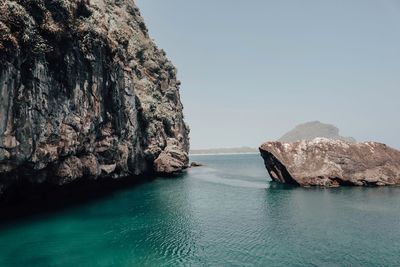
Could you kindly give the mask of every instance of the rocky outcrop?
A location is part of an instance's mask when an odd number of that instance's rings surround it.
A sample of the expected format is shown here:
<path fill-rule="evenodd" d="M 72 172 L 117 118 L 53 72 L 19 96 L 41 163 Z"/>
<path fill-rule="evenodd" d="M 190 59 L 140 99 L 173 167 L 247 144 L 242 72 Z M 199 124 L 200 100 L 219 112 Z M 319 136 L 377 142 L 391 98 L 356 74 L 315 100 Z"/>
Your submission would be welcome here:
<path fill-rule="evenodd" d="M 350 142 L 356 142 L 355 138 L 349 137 L 344 137 L 339 134 L 339 130 L 336 126 L 329 124 L 322 123 L 318 121 L 313 121 L 298 125 L 293 129 L 281 137 L 278 141 L 290 143 L 305 140 L 313 140 L 314 138 L 321 137 L 327 138 L 335 140 L 342 140 Z"/>
<path fill-rule="evenodd" d="M 304 141 L 292 143 L 270 142 L 264 143 L 260 148 L 261 155 L 264 159 L 266 167 L 272 179 L 281 183 L 305 186 L 320 186 L 333 187 L 343 185 L 368 186 L 400 185 L 400 151 L 394 149 L 380 143 L 371 142 L 363 143 L 354 143 L 338 140 L 334 140 L 323 138 L 317 138 L 311 141 Z"/>
<path fill-rule="evenodd" d="M 0 4 L 0 193 L 17 183 L 66 185 L 81 179 L 122 178 L 157 172 L 168 173 L 180 171 L 188 166 L 189 131 L 184 122 L 179 90 L 180 83 L 176 77 L 176 69 L 166 57 L 165 52 L 157 47 L 150 38 L 140 13 L 132 0 L 64 0 L 4 0 Z"/>

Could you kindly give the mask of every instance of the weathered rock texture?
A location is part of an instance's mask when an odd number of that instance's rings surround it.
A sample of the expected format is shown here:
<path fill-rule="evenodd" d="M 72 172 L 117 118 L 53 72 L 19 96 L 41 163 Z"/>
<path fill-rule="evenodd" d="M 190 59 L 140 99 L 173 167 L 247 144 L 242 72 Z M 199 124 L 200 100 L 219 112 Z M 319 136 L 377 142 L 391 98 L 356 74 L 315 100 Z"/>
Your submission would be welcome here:
<path fill-rule="evenodd" d="M 278 141 L 290 143 L 305 140 L 313 140 L 314 138 L 321 137 L 327 138 L 335 140 L 342 140 L 352 142 L 356 142 L 355 138 L 349 137 L 344 137 L 339 134 L 339 130 L 336 126 L 329 124 L 322 123 L 318 121 L 313 121 L 298 125 L 293 129 L 281 137 Z"/>
<path fill-rule="evenodd" d="M 184 122 L 179 92 L 180 83 L 176 77 L 176 69 L 166 57 L 164 51 L 157 48 L 151 40 L 139 11 L 132 0 L 2 0 L 0 7 L 0 192 L 16 183 L 47 183 L 62 185 L 81 179 L 118 178 L 155 172 L 168 173 L 182 170 L 188 166 L 188 129 Z"/>
<path fill-rule="evenodd" d="M 317 138 L 311 141 L 304 141 L 292 143 L 270 142 L 264 143 L 260 148 L 261 155 L 264 159 L 266 167 L 272 179 L 278 182 L 289 184 L 294 184 L 304 186 L 322 186 L 331 187 L 343 185 L 351 185 L 362 186 L 375 185 L 379 186 L 388 185 L 400 185 L 400 152 L 383 144 L 373 142 L 361 143 L 353 143 L 344 141 L 321 138 Z"/>

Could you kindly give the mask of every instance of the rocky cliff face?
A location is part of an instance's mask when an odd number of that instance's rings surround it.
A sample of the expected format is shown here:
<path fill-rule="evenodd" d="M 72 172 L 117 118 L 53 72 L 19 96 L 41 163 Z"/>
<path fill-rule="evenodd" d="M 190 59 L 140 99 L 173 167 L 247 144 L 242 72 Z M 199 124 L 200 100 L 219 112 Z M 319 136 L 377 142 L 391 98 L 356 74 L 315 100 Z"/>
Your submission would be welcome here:
<path fill-rule="evenodd" d="M 147 30 L 139 11 L 132 0 L 3 0 L 0 4 L 0 194 L 14 185 L 23 183 L 64 185 L 81 179 L 118 178 L 149 173 L 170 173 L 180 171 L 188 166 L 188 129 L 184 122 L 179 92 L 180 83 L 176 77 L 176 69 L 149 37 Z"/>
<path fill-rule="evenodd" d="M 373 142 L 363 143 L 353 143 L 344 141 L 321 138 L 317 138 L 311 141 L 304 141 L 292 143 L 268 142 L 262 145 L 260 149 L 261 154 L 264 159 L 266 167 L 272 179 L 278 182 L 306 186 L 323 186 L 330 187 L 344 185 L 354 185 L 358 186 L 369 185 L 375 185 L 379 186 L 388 185 L 400 185 L 400 151 L 390 148 L 383 144 Z"/>

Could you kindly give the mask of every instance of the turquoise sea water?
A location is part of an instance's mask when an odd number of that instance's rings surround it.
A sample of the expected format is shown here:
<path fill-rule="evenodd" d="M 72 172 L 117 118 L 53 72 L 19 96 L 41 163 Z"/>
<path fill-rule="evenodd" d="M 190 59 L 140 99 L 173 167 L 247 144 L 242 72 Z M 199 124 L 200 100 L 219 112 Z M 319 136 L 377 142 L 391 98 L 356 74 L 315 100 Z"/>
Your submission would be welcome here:
<path fill-rule="evenodd" d="M 191 159 L 204 163 L 205 167 L 189 170 L 187 174 L 175 179 L 160 179 L 118 192 L 103 198 L 51 214 L 41 215 L 17 222 L 0 226 L 0 267 L 16 266 L 37 267 L 58 266 L 63 267 L 96 266 L 398 266 L 400 262 L 400 188 L 363 188 L 307 189 L 280 186 L 270 182 L 259 155 L 225 155 L 221 156 L 198 156 Z"/>

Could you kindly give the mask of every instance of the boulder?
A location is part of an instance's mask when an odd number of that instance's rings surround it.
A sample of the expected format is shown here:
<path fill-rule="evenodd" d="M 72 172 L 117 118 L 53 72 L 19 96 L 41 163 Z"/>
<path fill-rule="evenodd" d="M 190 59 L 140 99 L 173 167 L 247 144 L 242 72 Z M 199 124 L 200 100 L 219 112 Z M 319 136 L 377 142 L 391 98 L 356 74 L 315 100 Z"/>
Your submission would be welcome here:
<path fill-rule="evenodd" d="M 264 143 L 260 148 L 261 155 L 263 158 L 268 172 L 273 180 L 281 183 L 298 185 L 303 186 L 312 186 L 335 187 L 343 185 L 356 186 L 373 186 L 396 185 L 400 185 L 400 151 L 389 147 L 384 144 L 374 142 L 356 143 L 340 140 L 335 140 L 324 138 L 317 138 L 310 141 L 301 141 L 292 143 L 270 142 Z"/>

